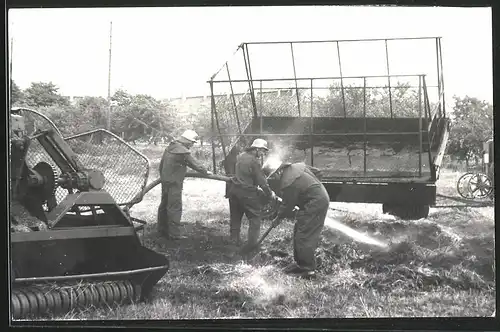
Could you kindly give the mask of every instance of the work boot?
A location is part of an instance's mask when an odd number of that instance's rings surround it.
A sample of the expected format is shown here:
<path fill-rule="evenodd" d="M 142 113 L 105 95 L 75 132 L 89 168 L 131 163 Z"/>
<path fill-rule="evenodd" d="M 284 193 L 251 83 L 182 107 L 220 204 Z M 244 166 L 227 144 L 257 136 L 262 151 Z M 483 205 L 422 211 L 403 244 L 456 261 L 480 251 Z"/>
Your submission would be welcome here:
<path fill-rule="evenodd" d="M 240 238 L 239 235 L 231 235 L 229 240 L 228 243 L 227 248 L 232 252 L 236 252 L 238 251 L 241 244 Z"/>
<path fill-rule="evenodd" d="M 236 246 L 240 246 L 241 242 L 240 235 L 240 231 L 232 230 L 231 229 L 230 236 L 230 240 L 231 244 L 235 245 Z"/>
<path fill-rule="evenodd" d="M 242 246 L 240 252 L 243 254 L 248 254 L 255 253 L 261 250 L 261 246 L 254 243 L 252 244 L 248 242 L 246 244 Z"/>
<path fill-rule="evenodd" d="M 300 266 L 295 263 L 292 263 L 283 269 L 283 272 L 286 274 L 303 274 L 303 273 L 311 271 L 310 269 L 307 269 Z"/>

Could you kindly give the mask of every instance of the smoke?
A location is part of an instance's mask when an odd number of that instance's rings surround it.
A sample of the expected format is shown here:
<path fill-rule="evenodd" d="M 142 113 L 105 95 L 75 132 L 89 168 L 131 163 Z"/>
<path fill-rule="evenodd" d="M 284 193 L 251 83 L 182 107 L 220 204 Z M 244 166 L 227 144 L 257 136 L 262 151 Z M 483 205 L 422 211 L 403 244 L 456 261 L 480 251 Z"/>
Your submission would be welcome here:
<path fill-rule="evenodd" d="M 269 156 L 268 156 L 265 161 L 263 165 L 263 168 L 266 168 L 273 172 L 281 166 L 282 162 L 282 160 L 279 154 L 273 154 Z"/>

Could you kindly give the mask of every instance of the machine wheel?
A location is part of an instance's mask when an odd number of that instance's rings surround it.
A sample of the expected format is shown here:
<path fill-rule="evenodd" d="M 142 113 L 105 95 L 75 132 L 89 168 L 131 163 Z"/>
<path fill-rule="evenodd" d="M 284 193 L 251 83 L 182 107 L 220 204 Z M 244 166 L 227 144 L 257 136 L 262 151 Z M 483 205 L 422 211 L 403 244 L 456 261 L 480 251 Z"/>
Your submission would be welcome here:
<path fill-rule="evenodd" d="M 401 219 L 410 220 L 416 220 L 427 217 L 429 213 L 429 205 L 400 205 L 389 203 L 384 203 L 382 207 L 383 212 L 397 217 Z"/>
<path fill-rule="evenodd" d="M 476 173 L 469 179 L 468 184 L 470 195 L 472 199 L 481 199 L 486 198 L 492 194 L 493 188 L 492 182 L 490 178 L 486 174 L 482 173 Z"/>
<path fill-rule="evenodd" d="M 471 199 L 473 198 L 470 192 L 469 182 L 472 177 L 473 177 L 475 173 L 469 172 L 464 174 L 458 179 L 457 184 L 457 191 L 461 197 L 465 198 L 466 199 Z"/>

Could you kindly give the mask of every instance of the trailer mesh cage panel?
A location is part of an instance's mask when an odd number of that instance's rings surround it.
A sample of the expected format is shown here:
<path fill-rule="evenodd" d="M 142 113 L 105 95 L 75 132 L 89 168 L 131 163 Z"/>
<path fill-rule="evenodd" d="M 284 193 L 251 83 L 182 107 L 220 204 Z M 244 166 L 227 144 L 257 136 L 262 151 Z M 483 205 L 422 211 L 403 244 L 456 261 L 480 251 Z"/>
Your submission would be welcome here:
<path fill-rule="evenodd" d="M 436 158 L 442 141 L 445 112 L 440 37 L 358 40 L 242 43 L 231 58 L 210 78 L 213 161 L 214 171 L 230 174 L 237 154 L 257 137 L 268 140 L 271 155 L 278 155 L 281 159 L 293 162 L 300 161 L 321 169 L 326 179 L 351 179 L 405 181 L 436 181 Z"/>

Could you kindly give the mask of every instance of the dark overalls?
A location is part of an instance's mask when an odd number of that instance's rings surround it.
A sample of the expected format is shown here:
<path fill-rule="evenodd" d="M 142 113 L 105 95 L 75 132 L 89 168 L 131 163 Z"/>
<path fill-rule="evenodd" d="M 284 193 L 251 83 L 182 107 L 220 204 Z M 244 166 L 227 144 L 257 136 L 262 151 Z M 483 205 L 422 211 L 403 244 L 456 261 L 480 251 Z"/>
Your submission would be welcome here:
<path fill-rule="evenodd" d="M 281 218 L 289 216 L 296 205 L 300 208 L 296 215 L 296 223 L 294 229 L 294 259 L 298 266 L 304 270 L 308 270 L 312 271 L 316 269 L 315 250 L 319 243 L 320 236 L 325 220 L 329 206 L 330 199 L 325 187 L 323 185 L 313 173 L 310 168 L 303 163 L 294 163 L 284 168 L 283 172 L 280 179 L 280 194 L 283 200 L 283 204 L 280 208 L 278 215 Z"/>
<path fill-rule="evenodd" d="M 162 191 L 161 201 L 158 210 L 157 223 L 158 231 L 165 236 L 175 238 L 180 236 L 180 224 L 182 213 L 182 198 L 183 182 L 185 177 L 187 166 L 201 173 L 207 174 L 207 169 L 192 157 L 188 148 L 178 141 L 174 141 L 166 148 L 159 166 Z"/>
<path fill-rule="evenodd" d="M 260 163 L 257 157 L 248 150 L 238 155 L 234 171 L 234 176 L 228 184 L 227 189 L 226 196 L 229 200 L 230 210 L 230 231 L 231 239 L 239 244 L 242 219 L 243 215 L 246 215 L 249 221 L 248 238 L 247 245 L 255 245 L 258 241 L 260 233 L 262 203 L 262 196 L 257 186 L 259 186 L 267 197 L 271 197 L 272 192 L 268 184 Z"/>

